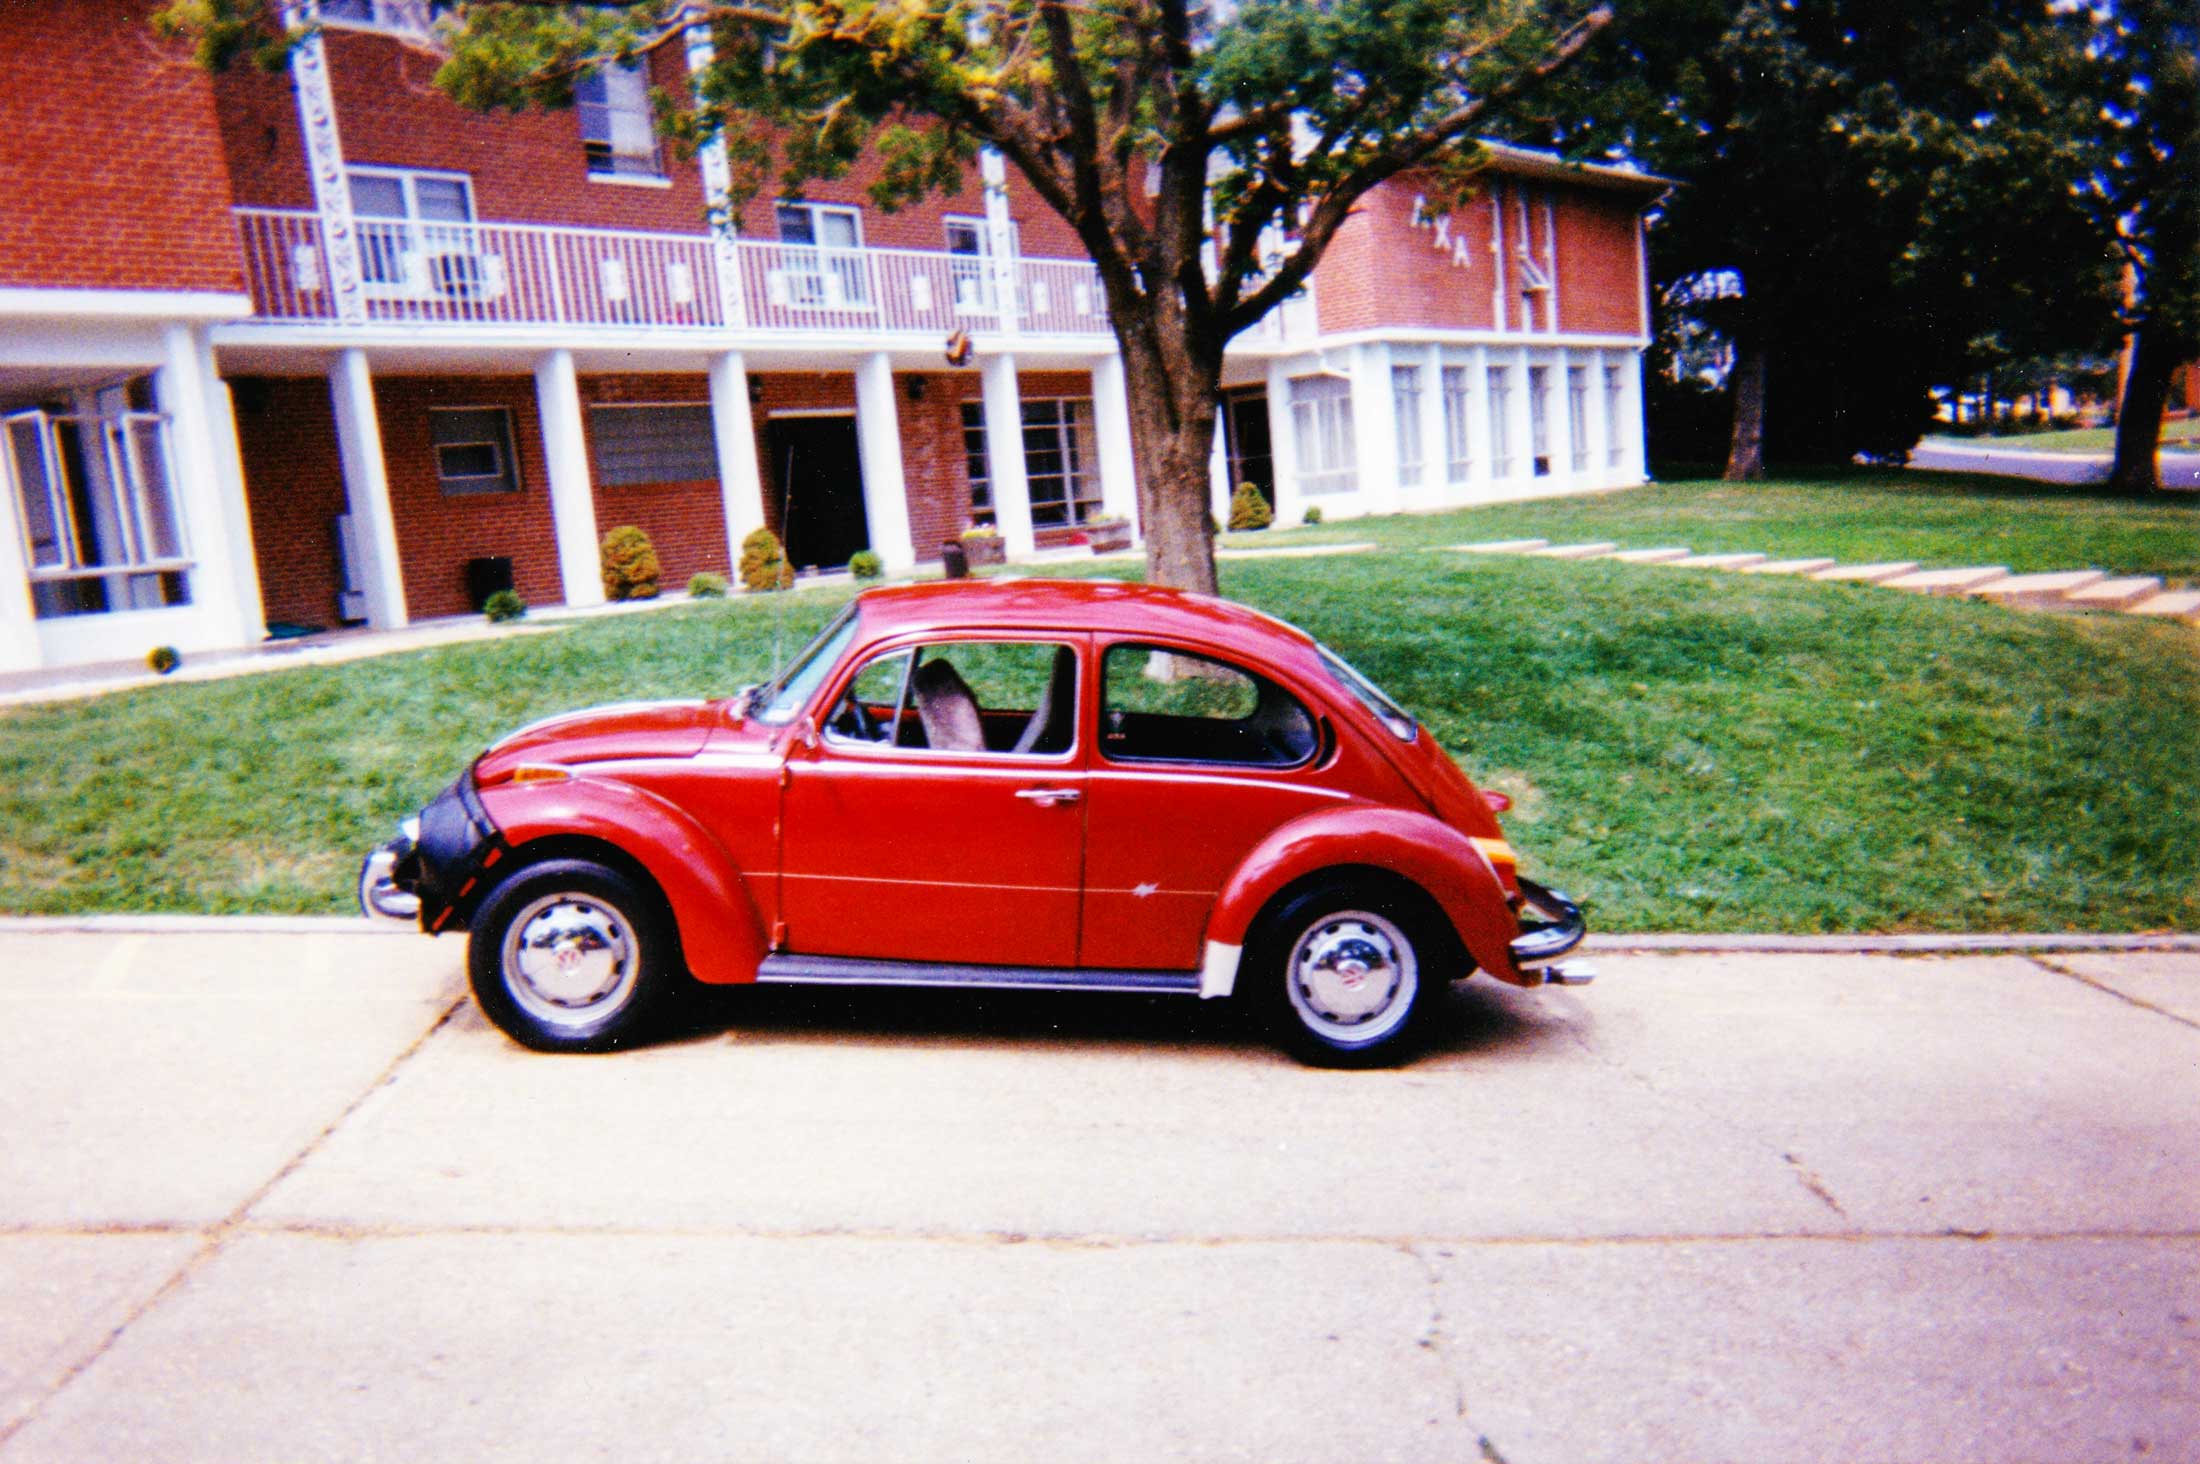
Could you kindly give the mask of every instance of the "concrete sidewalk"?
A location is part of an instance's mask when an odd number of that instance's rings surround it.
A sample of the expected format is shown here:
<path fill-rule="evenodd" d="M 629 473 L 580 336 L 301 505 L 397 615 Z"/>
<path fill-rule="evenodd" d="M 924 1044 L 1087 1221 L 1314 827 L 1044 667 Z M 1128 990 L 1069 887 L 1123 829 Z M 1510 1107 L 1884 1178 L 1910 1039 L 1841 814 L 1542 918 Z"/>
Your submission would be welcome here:
<path fill-rule="evenodd" d="M 607 1059 L 548 1059 L 511 1046 L 463 1001 L 462 945 L 320 930 L 170 934 L 7 930 L 0 954 L 0 1462 L 101 1459 L 1446 1460 L 1450 1461 L 2200 1459 L 2200 956 L 2187 951 L 1924 957 L 1663 954 L 1604 957 L 1605 981 L 1584 991 L 1517 992 L 1479 979 L 1454 991 L 1437 1048 L 1410 1068 L 1366 1075 L 1302 1070 L 1240 1034 L 1224 1010 L 1159 1000 L 739 990 L 692 1003 L 689 1036 Z"/>

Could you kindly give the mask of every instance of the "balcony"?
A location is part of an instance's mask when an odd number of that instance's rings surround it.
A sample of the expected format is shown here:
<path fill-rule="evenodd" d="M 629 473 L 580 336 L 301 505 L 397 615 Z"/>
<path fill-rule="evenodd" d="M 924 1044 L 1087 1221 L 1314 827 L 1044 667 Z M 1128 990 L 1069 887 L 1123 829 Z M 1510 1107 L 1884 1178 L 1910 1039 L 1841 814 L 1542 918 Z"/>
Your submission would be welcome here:
<path fill-rule="evenodd" d="M 471 222 L 360 220 L 357 227 L 366 323 L 376 327 L 513 326 L 608 330 L 728 331 L 851 338 L 898 334 L 938 339 L 959 328 L 973 333 L 1003 330 L 1002 283 L 985 257 L 930 251 L 807 246 L 684 235 Z M 309 210 L 234 209 L 257 322 L 338 324 L 321 219 Z M 1014 266 L 1015 330 L 1039 335 L 1106 336 L 1109 326 L 1095 268 L 1080 260 L 1018 259 Z"/>

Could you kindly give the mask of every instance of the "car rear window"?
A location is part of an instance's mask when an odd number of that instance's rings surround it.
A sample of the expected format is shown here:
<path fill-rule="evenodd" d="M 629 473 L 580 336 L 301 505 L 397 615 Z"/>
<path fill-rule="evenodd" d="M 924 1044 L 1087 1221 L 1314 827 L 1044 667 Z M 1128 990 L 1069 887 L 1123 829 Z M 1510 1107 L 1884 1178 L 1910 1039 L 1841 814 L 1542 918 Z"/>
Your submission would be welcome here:
<path fill-rule="evenodd" d="M 1316 646 L 1317 652 L 1322 663 L 1339 685 L 1377 717 L 1398 740 L 1411 743 L 1417 734 L 1417 720 L 1342 658 L 1326 647 Z"/>

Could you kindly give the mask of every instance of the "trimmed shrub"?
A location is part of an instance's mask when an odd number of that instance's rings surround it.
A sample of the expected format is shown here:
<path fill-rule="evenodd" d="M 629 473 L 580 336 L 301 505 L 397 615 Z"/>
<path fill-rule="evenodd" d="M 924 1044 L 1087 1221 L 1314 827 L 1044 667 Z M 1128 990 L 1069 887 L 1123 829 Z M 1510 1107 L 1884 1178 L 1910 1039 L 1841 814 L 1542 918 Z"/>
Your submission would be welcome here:
<path fill-rule="evenodd" d="M 1320 506 L 1310 506 L 1305 510 L 1302 522 L 1308 526 L 1315 526 L 1323 523 L 1323 515 Z"/>
<path fill-rule="evenodd" d="M 1238 484 L 1230 503 L 1229 528 L 1234 531 L 1256 530 L 1268 528 L 1273 521 L 1273 511 L 1253 482 L 1245 481 Z"/>
<path fill-rule="evenodd" d="M 181 663 L 181 655 L 173 646 L 161 645 L 153 648 L 147 653 L 146 663 L 151 670 L 162 675 L 171 674 Z"/>
<path fill-rule="evenodd" d="M 490 623 L 501 623 L 523 619 L 527 613 L 527 605 L 514 590 L 500 590 L 491 594 L 484 602 L 484 615 Z"/>
<path fill-rule="evenodd" d="M 859 551 L 852 555 L 848 563 L 848 568 L 852 576 L 859 581 L 879 580 L 883 574 L 883 565 L 878 555 L 872 551 L 867 549 Z"/>
<path fill-rule="evenodd" d="M 704 570 L 692 576 L 687 587 L 688 594 L 695 599 L 713 599 L 726 597 L 729 589 L 729 583 L 725 576 Z"/>
<path fill-rule="evenodd" d="M 743 538 L 738 573 L 744 587 L 752 591 L 764 591 L 791 587 L 794 581 L 793 567 L 786 560 L 780 541 L 768 528 L 759 527 Z"/>
<path fill-rule="evenodd" d="M 618 601 L 654 598 L 659 593 L 660 563 L 648 534 L 637 526 L 616 527 L 606 535 L 601 546 L 601 568 L 603 585 L 608 599 Z"/>

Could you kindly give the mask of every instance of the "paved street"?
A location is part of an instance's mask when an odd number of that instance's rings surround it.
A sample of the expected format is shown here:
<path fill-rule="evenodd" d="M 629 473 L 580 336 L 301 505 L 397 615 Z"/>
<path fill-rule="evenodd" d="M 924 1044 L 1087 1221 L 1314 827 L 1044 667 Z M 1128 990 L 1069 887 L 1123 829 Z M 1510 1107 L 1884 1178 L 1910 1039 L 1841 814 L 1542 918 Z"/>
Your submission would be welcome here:
<path fill-rule="evenodd" d="M 461 1000 L 460 944 L 369 934 L 0 934 L 0 1460 L 930 1460 L 1961 1461 L 2200 1460 L 2200 954 L 1609 956 L 1597 987 L 1523 994 L 1478 980 L 1455 992 L 1438 1051 L 1395 1073 L 1306 1071 L 1244 1038 L 1212 1007 L 1128 999 L 740 991 L 697 1004 L 685 1039 L 603 1059 L 542 1058 L 512 1047 Z"/>
<path fill-rule="evenodd" d="M 2046 452 L 1929 440 L 1911 450 L 1909 467 L 1928 470 L 1989 473 L 2055 483 L 2085 483 L 2106 481 L 2112 461 L 2108 455 Z M 2158 472 L 2164 488 L 2185 489 L 2200 488 L 2200 453 L 2164 452 L 2157 457 Z"/>

